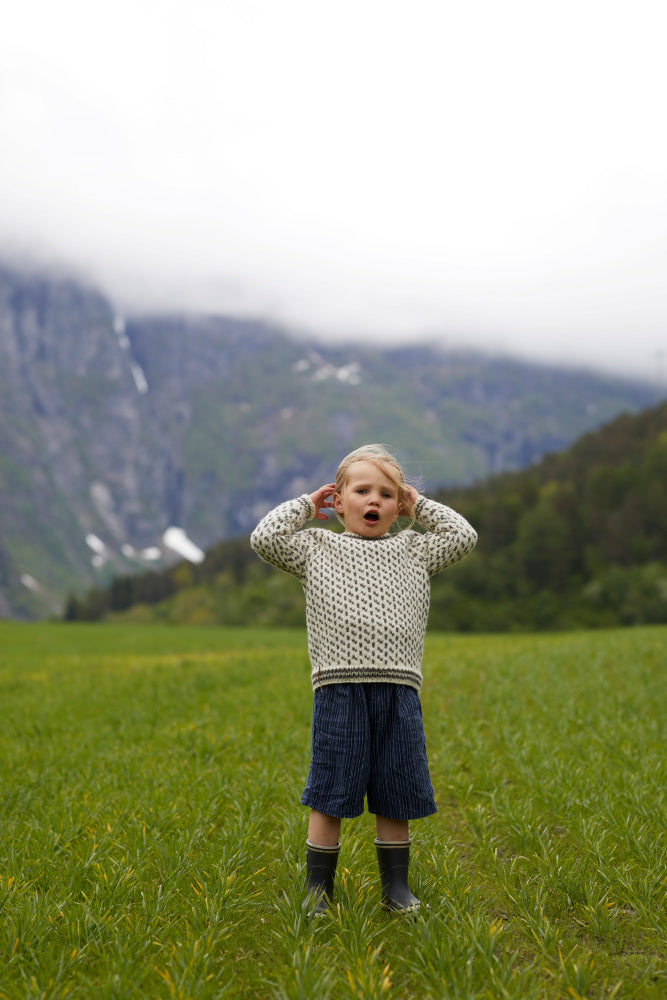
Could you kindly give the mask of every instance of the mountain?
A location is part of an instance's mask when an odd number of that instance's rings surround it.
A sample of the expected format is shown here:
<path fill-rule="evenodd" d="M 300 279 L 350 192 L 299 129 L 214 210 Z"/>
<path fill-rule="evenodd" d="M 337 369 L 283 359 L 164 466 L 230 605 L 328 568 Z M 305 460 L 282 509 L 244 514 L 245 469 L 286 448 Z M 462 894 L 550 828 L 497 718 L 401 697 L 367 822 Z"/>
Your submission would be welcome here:
<path fill-rule="evenodd" d="M 667 403 L 636 415 L 625 415 L 584 437 L 563 452 L 547 456 L 528 470 L 495 476 L 478 485 L 437 495 L 463 513 L 478 530 L 479 542 L 474 554 L 432 580 L 430 627 L 444 630 L 491 631 L 557 629 L 667 623 L 667 506 L 664 501 L 664 485 L 667 480 Z M 181 564 L 162 572 L 116 578 L 108 588 L 95 588 L 82 598 L 70 597 L 65 614 L 68 620 L 97 620 L 110 617 L 118 621 L 239 625 L 304 626 L 304 601 L 299 581 L 259 561 L 245 539 L 222 542 L 210 548 L 200 566 Z"/>
<path fill-rule="evenodd" d="M 22 272 L 3 265 L 0 280 L 0 615 L 29 618 L 61 611 L 66 594 L 123 574 L 166 565 L 183 555 L 196 562 L 213 542 L 246 534 L 262 513 L 280 499 L 329 481 L 341 455 L 365 440 L 383 440 L 400 454 L 411 477 L 428 490 L 441 485 L 470 484 L 492 473 L 526 467 L 548 452 L 558 450 L 620 412 L 641 410 L 654 401 L 651 385 L 587 372 L 553 368 L 428 345 L 384 349 L 364 343 L 319 343 L 263 322 L 216 316 L 123 316 L 100 290 L 68 277 Z"/>

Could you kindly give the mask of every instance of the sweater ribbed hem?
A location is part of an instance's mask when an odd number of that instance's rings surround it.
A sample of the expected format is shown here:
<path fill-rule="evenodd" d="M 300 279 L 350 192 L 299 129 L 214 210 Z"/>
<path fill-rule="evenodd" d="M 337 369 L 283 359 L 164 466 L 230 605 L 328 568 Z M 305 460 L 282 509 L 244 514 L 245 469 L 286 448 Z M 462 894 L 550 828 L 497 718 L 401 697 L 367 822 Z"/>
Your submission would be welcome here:
<path fill-rule="evenodd" d="M 312 671 L 311 677 L 313 690 L 327 685 L 343 683 L 389 683 L 406 685 L 413 688 L 419 692 L 422 684 L 422 677 L 409 668 L 376 669 L 360 666 L 342 666 L 338 667 L 324 667 Z"/>

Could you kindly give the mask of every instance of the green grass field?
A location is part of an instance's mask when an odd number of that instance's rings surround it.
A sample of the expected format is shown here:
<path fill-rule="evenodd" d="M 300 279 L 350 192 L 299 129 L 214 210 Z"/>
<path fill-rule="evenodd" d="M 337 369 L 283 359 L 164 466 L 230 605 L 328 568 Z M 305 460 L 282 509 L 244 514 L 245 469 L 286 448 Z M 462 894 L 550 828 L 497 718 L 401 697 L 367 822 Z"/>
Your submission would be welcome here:
<path fill-rule="evenodd" d="M 413 888 L 425 904 L 416 920 L 388 916 L 380 908 L 371 816 L 344 824 L 335 909 L 325 919 L 309 920 L 301 904 L 307 814 L 298 802 L 307 771 L 311 698 L 304 632 L 126 626 L 0 623 L 0 997 L 25 1000 L 61 998 L 343 998 L 407 1000 L 489 998 L 644 998 L 667 998 L 667 628 L 554 635 L 428 636 L 422 702 L 439 814 L 413 825 Z"/>

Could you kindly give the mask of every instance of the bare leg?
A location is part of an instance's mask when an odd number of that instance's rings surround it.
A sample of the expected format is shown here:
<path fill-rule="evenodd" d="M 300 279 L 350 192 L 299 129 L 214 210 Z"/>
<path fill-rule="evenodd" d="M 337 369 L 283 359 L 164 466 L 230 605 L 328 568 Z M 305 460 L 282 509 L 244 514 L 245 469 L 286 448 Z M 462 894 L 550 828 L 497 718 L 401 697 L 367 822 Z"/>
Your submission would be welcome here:
<path fill-rule="evenodd" d="M 341 827 L 341 822 L 340 818 L 332 817 L 315 810 L 311 810 L 308 828 L 308 839 L 311 844 L 318 845 L 324 847 L 331 847 L 336 846 L 339 842 Z"/>
<path fill-rule="evenodd" d="M 376 815 L 376 828 L 377 840 L 385 842 L 405 842 L 409 841 L 409 822 L 397 821 Z"/>

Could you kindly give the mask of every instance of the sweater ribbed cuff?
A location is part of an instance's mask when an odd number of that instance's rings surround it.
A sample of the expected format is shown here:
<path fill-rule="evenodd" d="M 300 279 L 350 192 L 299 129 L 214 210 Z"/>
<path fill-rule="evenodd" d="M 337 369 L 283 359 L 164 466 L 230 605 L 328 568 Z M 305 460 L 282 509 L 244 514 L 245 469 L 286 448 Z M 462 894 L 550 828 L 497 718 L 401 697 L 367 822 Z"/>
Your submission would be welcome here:
<path fill-rule="evenodd" d="M 422 511 L 423 507 L 427 500 L 426 496 L 419 494 L 415 503 L 414 508 L 414 513 L 416 520 L 419 520 L 420 515 Z"/>
<path fill-rule="evenodd" d="M 309 511 L 306 519 L 314 519 L 317 512 L 315 505 L 311 498 L 309 494 L 303 494 L 300 499 L 305 500 L 308 505 Z"/>

